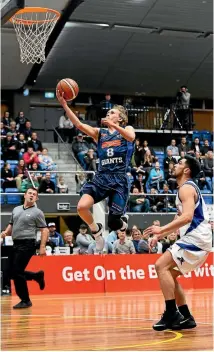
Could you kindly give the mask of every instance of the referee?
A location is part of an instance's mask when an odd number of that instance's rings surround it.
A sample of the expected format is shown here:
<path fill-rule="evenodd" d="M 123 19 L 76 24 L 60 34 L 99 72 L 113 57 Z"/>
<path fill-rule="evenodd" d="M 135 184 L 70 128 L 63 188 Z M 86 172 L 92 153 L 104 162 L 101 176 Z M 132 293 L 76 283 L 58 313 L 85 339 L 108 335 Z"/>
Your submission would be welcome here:
<path fill-rule="evenodd" d="M 9 225 L 7 226 L 6 230 L 1 233 L 1 237 L 10 236 L 12 233 L 12 237 L 14 244 L 11 253 L 9 256 L 9 268 L 10 278 L 14 280 L 15 290 L 21 301 L 12 308 L 17 309 L 32 307 L 32 303 L 30 299 L 27 284 L 27 280 L 35 280 L 39 285 L 41 290 L 43 290 L 45 286 L 44 275 L 44 271 L 33 272 L 25 271 L 26 268 L 31 258 L 36 253 L 36 240 L 37 228 L 41 229 L 41 234 L 40 255 L 43 256 L 46 254 L 46 243 L 48 236 L 48 230 L 43 212 L 37 208 L 36 202 L 38 198 L 38 190 L 32 187 L 27 190 L 24 195 L 24 205 L 18 206 L 13 209 Z"/>

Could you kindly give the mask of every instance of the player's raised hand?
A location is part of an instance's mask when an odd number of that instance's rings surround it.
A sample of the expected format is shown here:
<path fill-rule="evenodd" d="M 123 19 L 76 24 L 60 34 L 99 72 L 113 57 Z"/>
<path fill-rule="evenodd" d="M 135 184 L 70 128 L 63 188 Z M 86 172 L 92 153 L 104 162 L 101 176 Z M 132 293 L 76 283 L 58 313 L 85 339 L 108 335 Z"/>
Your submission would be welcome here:
<path fill-rule="evenodd" d="M 62 92 L 62 95 L 59 90 L 56 90 L 56 96 L 59 102 L 62 106 L 66 106 L 67 104 L 66 100 L 64 98 L 64 92 Z"/>
<path fill-rule="evenodd" d="M 155 234 L 148 242 L 149 250 L 151 251 L 153 247 L 155 247 L 158 241 L 158 238 Z"/>
<path fill-rule="evenodd" d="M 156 235 L 160 235 L 161 233 L 161 227 L 159 226 L 153 226 L 155 225 L 151 226 L 144 230 L 144 234 L 147 235 L 153 235 L 151 234 Z"/>

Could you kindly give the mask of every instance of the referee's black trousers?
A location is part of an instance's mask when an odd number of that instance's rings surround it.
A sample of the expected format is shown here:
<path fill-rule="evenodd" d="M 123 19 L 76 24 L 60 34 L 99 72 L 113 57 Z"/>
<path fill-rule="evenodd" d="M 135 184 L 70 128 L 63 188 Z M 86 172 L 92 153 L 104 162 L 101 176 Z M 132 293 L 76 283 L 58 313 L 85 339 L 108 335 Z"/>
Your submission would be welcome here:
<path fill-rule="evenodd" d="M 25 267 L 26 268 L 31 258 L 36 252 L 36 244 L 35 240 L 30 240 L 25 239 L 21 240 L 14 240 L 13 248 L 9 257 L 9 265 L 10 277 L 14 280 L 14 284 L 16 292 L 20 299 L 25 302 L 29 301 L 29 294 L 27 284 L 27 280 L 36 280 L 37 274 L 33 272 L 25 271 Z"/>

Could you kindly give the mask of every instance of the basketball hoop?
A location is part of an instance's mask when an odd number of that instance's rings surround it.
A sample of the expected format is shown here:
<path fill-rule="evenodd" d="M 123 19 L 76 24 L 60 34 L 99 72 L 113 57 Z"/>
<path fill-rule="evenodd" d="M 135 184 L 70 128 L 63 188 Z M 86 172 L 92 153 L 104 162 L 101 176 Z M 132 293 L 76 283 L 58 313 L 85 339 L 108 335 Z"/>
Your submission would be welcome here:
<path fill-rule="evenodd" d="M 47 40 L 61 14 L 57 11 L 52 9 L 37 7 L 28 7 L 18 11 L 14 16 L 10 18 L 10 22 L 13 23 L 17 38 L 20 48 L 20 59 L 22 63 L 26 62 L 27 64 L 32 63 L 38 63 L 45 62 L 45 48 Z"/>

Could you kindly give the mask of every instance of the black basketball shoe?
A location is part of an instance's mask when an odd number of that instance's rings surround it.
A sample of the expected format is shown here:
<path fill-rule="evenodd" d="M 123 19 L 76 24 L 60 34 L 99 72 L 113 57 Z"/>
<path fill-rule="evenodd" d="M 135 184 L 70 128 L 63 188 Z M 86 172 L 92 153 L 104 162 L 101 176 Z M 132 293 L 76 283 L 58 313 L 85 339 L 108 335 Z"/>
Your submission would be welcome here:
<path fill-rule="evenodd" d="M 177 310 L 173 314 L 170 312 L 165 311 L 162 316 L 160 321 L 153 325 L 153 329 L 157 331 L 162 331 L 168 329 L 176 330 L 180 330 L 180 322 L 185 319 L 184 318 L 182 314 Z"/>

